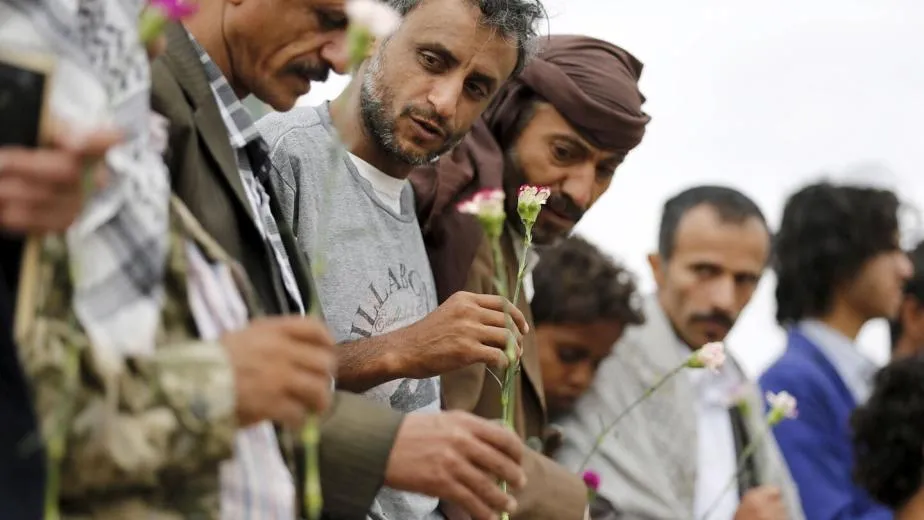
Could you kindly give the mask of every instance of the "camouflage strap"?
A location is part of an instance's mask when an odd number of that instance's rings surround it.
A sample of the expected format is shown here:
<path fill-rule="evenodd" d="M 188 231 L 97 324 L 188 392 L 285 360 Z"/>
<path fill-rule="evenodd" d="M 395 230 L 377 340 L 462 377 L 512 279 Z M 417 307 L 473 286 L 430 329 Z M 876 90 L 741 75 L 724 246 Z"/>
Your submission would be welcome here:
<path fill-rule="evenodd" d="M 63 518 L 121 519 L 126 510 L 143 512 L 132 517 L 219 519 L 219 463 L 231 457 L 237 425 L 235 420 L 233 373 L 223 347 L 218 343 L 200 341 L 189 306 L 186 289 L 188 266 L 185 247 L 192 239 L 212 261 L 226 263 L 233 272 L 245 301 L 256 315 L 254 292 L 240 269 L 202 229 L 182 204 L 174 198 L 171 202 L 170 246 L 165 281 L 166 296 L 159 327 L 157 347 L 151 357 L 125 359 L 112 366 L 89 342 L 71 307 L 73 288 L 70 275 L 68 251 L 62 236 L 43 237 L 22 281 L 20 301 L 29 303 L 19 308 L 19 355 L 34 395 L 42 433 L 24 441 L 22 449 L 35 449 L 40 440 L 63 439 L 60 495 Z"/>

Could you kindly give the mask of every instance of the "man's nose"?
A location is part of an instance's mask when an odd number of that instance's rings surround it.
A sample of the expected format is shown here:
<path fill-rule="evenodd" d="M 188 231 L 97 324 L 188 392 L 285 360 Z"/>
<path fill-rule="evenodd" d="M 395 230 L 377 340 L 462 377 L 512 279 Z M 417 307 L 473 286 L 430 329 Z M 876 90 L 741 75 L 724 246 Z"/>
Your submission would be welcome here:
<path fill-rule="evenodd" d="M 463 87 L 463 81 L 453 77 L 444 77 L 436 80 L 433 85 L 428 95 L 427 99 L 441 117 L 446 121 L 450 121 L 454 118 Z"/>
<path fill-rule="evenodd" d="M 562 191 L 570 197 L 582 210 L 586 211 L 594 200 L 594 193 L 595 189 L 594 185 L 596 178 L 596 170 L 593 164 L 588 162 L 580 165 L 576 165 L 569 170 L 567 177 L 562 186 Z"/>
<path fill-rule="evenodd" d="M 338 74 L 342 75 L 350 72 L 349 54 L 345 31 L 337 31 L 333 36 L 330 41 L 321 47 L 321 58 L 326 63 Z"/>
<path fill-rule="evenodd" d="M 736 288 L 733 276 L 720 276 L 715 279 L 711 287 L 710 296 L 710 302 L 715 309 L 728 313 L 732 313 L 735 303 Z"/>

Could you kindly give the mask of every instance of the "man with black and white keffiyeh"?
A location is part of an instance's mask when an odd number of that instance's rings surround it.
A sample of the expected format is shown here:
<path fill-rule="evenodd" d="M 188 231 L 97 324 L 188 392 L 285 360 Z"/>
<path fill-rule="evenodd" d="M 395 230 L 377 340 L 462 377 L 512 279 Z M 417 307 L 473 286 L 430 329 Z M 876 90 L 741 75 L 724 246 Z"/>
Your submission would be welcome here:
<path fill-rule="evenodd" d="M 166 129 L 149 107 L 150 68 L 136 29 L 143 0 L 0 0 L 0 44 L 49 51 L 59 58 L 49 107 L 54 116 L 68 123 L 71 134 L 82 135 L 100 126 L 116 128 L 123 140 L 104 155 L 108 182 L 89 199 L 65 234 L 44 238 L 36 283 L 27 282 L 25 293 L 34 295 L 40 303 L 19 310 L 29 324 L 20 338 L 19 353 L 45 438 L 63 438 L 68 457 L 50 470 L 60 472 L 62 513 L 87 515 L 97 519 L 168 517 L 220 518 L 220 465 L 247 441 L 245 427 L 271 418 L 280 404 L 320 411 L 329 398 L 328 378 L 333 361 L 332 341 L 319 323 L 299 318 L 280 318 L 275 330 L 264 322 L 248 323 L 255 312 L 248 280 L 177 199 L 171 197 L 167 173 L 161 155 L 166 144 Z M 296 392 L 297 404 L 267 395 L 286 395 L 291 378 L 278 376 L 273 366 L 297 366 L 304 370 L 290 370 L 301 383 L 316 377 L 321 382 L 310 392 Z M 69 388 L 65 361 L 72 353 L 79 358 L 79 381 Z M 9 438 L 0 455 L 6 458 L 9 446 L 35 445 L 36 432 L 27 432 L 26 438 Z M 273 381 L 255 381 L 252 368 L 259 366 Z M 16 477 L 0 470 L 0 483 Z M 23 518 L 40 517 L 33 506 Z M 278 456 L 278 448 L 270 444 L 268 451 Z M 50 231 L 62 232 L 66 223 Z M 42 488 L 36 479 L 30 488 Z M 4 355 L 13 348 L 3 344 Z"/>

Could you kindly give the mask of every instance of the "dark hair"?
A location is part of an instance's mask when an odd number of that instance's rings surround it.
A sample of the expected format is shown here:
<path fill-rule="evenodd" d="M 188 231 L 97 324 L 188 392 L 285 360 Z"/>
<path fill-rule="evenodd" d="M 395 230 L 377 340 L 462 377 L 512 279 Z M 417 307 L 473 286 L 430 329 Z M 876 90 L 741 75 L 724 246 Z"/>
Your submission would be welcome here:
<path fill-rule="evenodd" d="M 854 479 L 877 501 L 893 509 L 902 507 L 921 489 L 924 472 L 924 357 L 916 356 L 894 361 L 879 371 L 876 376 L 874 390 L 868 401 L 856 409 L 851 418 L 854 451 L 855 455 Z"/>
<path fill-rule="evenodd" d="M 751 218 L 757 218 L 766 228 L 766 220 L 759 207 L 749 197 L 738 191 L 724 186 L 704 185 L 688 189 L 674 196 L 664 204 L 660 226 L 658 248 L 659 254 L 665 261 L 669 260 L 674 251 L 678 226 L 684 215 L 692 209 L 701 205 L 708 205 L 716 210 L 720 219 L 724 222 L 737 223 L 742 223 Z"/>
<path fill-rule="evenodd" d="M 643 323 L 644 319 L 634 277 L 627 269 L 616 263 L 593 245 L 576 236 L 571 236 L 552 247 L 543 250 L 539 261 L 532 274 L 534 291 L 531 308 L 536 325 L 547 323 L 589 323 L 601 320 L 616 320 L 626 325 Z"/>
<path fill-rule="evenodd" d="M 904 290 L 905 298 L 913 297 L 924 306 L 924 242 L 920 242 L 908 255 L 913 265 L 913 275 L 906 283 Z M 903 332 L 902 318 L 901 315 L 890 321 L 890 333 L 893 350 L 896 346 Z"/>
<path fill-rule="evenodd" d="M 898 217 L 899 200 L 892 191 L 848 185 L 837 186 L 827 182 L 807 186 L 789 197 L 784 207 L 781 225 L 776 237 L 774 267 L 777 278 L 776 296 L 777 306 L 776 320 L 783 326 L 808 317 L 818 317 L 829 311 L 836 286 L 853 279 L 866 261 L 883 252 L 897 249 Z"/>
<path fill-rule="evenodd" d="M 537 22 L 543 17 L 545 10 L 540 0 L 465 0 L 478 7 L 482 14 L 482 22 L 486 25 L 497 29 L 505 36 L 513 40 L 517 49 L 517 62 L 513 73 L 513 77 L 520 73 L 536 50 Z M 389 4 L 404 17 L 424 0 L 388 0 Z"/>

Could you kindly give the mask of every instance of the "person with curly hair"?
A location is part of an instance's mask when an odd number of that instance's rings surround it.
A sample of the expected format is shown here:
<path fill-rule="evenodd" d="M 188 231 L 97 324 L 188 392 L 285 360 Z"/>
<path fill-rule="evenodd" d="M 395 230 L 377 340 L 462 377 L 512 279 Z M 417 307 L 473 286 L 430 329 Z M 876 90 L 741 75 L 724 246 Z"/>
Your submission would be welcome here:
<path fill-rule="evenodd" d="M 775 428 L 776 437 L 799 489 L 806 516 L 814 520 L 889 519 L 892 512 L 874 501 L 851 480 L 853 461 L 848 428 L 851 411 L 867 400 L 876 365 L 860 353 L 855 342 L 861 327 L 871 319 L 895 317 L 901 305 L 903 289 L 913 267 L 899 244 L 898 197 L 889 190 L 822 182 L 804 187 L 786 201 L 777 237 L 774 267 L 778 280 L 776 291 L 777 321 L 788 330 L 787 346 L 783 355 L 761 376 L 760 383 L 767 392 L 789 391 L 799 401 L 799 419 L 785 422 Z"/>
<path fill-rule="evenodd" d="M 890 323 L 890 330 L 892 345 L 892 357 L 896 359 L 902 357 L 924 354 L 924 242 L 920 242 L 908 255 L 912 262 L 914 274 L 905 285 L 903 302 L 899 313 Z"/>
<path fill-rule="evenodd" d="M 894 510 L 896 520 L 910 520 L 924 518 L 924 356 L 919 354 L 893 361 L 876 374 L 873 392 L 868 401 L 854 412 L 851 421 L 855 462 L 854 480 L 877 501 Z"/>
<path fill-rule="evenodd" d="M 536 333 L 544 394 L 551 415 L 556 416 L 570 409 L 578 398 L 588 389 L 600 363 L 608 356 L 627 325 L 641 325 L 644 321 L 634 277 L 627 269 L 615 262 L 592 244 L 577 236 L 571 236 L 550 249 L 544 250 L 533 272 L 534 293 L 531 304 Z"/>

